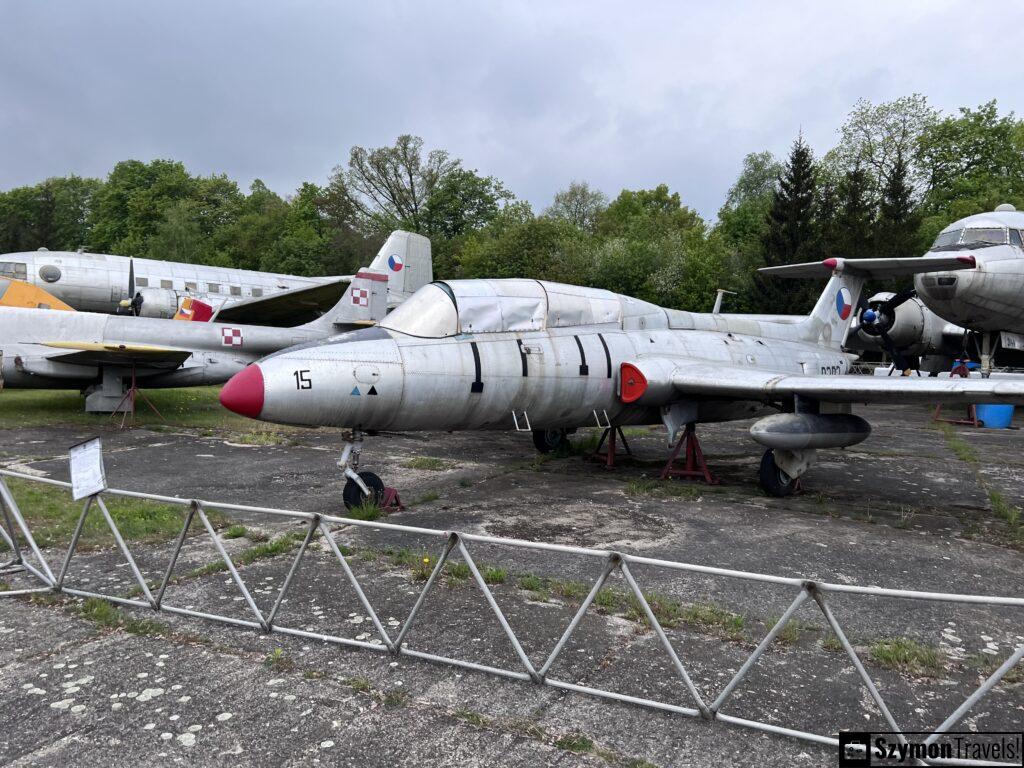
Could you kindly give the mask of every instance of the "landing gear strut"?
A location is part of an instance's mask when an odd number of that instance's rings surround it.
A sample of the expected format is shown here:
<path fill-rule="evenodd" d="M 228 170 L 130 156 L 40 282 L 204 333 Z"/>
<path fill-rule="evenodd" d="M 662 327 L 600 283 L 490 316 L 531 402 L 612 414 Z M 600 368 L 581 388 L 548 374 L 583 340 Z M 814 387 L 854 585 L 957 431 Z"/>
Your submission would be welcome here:
<path fill-rule="evenodd" d="M 374 504 L 385 510 L 400 510 L 404 508 L 395 489 L 386 487 L 381 479 L 375 473 L 367 471 L 357 472 L 362 445 L 362 433 L 354 431 L 350 440 L 345 443 L 338 465 L 348 479 L 343 490 L 343 502 L 348 510 L 366 503 Z"/>
<path fill-rule="evenodd" d="M 764 452 L 760 465 L 759 474 L 759 482 L 763 490 L 771 496 L 784 497 L 791 495 L 797 489 L 799 480 L 788 475 L 777 465 L 775 457 L 774 450 L 770 449 Z"/>
<path fill-rule="evenodd" d="M 533 444 L 538 452 L 545 454 L 557 451 L 568 444 L 568 437 L 566 429 L 534 429 L 532 433 Z"/>

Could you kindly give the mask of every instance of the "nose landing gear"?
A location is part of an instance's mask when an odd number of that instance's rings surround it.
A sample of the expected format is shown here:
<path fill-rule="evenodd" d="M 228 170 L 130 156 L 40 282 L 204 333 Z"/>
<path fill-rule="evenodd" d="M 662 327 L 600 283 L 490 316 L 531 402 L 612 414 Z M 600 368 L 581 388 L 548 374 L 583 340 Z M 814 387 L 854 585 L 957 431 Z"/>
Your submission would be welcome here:
<path fill-rule="evenodd" d="M 348 479 L 343 490 L 342 497 L 346 508 L 350 510 L 367 503 L 373 504 L 386 511 L 403 509 L 397 490 L 386 486 L 377 474 L 367 471 L 357 472 L 362 445 L 362 434 L 354 430 L 350 440 L 346 441 L 339 460 L 338 465 Z"/>

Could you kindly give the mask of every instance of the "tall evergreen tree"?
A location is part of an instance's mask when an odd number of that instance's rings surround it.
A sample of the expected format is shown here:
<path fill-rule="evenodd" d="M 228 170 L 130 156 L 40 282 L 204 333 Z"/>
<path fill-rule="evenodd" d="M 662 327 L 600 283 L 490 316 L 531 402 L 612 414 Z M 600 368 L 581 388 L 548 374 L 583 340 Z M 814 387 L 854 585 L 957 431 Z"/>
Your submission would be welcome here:
<path fill-rule="evenodd" d="M 874 255 L 881 257 L 907 257 L 919 255 L 923 246 L 919 241 L 918 232 L 920 224 L 920 216 L 915 203 L 909 177 L 909 168 L 906 160 L 900 152 L 894 162 L 890 173 L 883 188 L 875 231 Z"/>
<path fill-rule="evenodd" d="M 869 197 L 870 191 L 870 180 L 864 168 L 858 164 L 845 174 L 839 186 L 839 207 L 836 224 L 834 230 L 837 240 L 831 249 L 834 254 L 843 258 L 866 258 L 872 256 L 873 244 L 874 206 Z"/>
<path fill-rule="evenodd" d="M 767 216 L 767 228 L 763 238 L 762 252 L 765 266 L 785 265 L 815 258 L 815 204 L 816 180 L 813 153 L 800 134 L 794 143 L 790 155 L 779 179 Z M 761 311 L 769 313 L 799 313 L 809 311 L 815 291 L 788 281 L 758 275 L 755 279 L 756 304 Z"/>

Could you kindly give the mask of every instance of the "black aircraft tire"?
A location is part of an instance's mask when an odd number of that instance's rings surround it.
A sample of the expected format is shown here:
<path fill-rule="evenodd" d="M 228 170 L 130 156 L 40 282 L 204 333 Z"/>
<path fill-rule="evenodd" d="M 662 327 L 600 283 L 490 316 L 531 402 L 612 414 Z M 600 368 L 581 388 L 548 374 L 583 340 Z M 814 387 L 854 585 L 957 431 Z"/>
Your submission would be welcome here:
<path fill-rule="evenodd" d="M 550 453 L 557 450 L 569 440 L 565 430 L 557 429 L 547 430 L 539 429 L 532 431 L 532 437 L 534 445 L 538 452 L 545 454 Z"/>
<path fill-rule="evenodd" d="M 796 486 L 796 479 L 790 478 L 778 467 L 772 450 L 766 450 L 761 460 L 759 472 L 759 482 L 762 488 L 768 495 L 776 497 L 785 497 L 792 494 Z"/>
<path fill-rule="evenodd" d="M 368 500 L 379 505 L 384 495 L 384 485 L 381 479 L 373 472 L 364 471 L 357 474 L 369 489 L 371 493 L 369 498 L 354 480 L 349 479 L 343 490 L 343 501 L 347 510 L 359 506 Z"/>

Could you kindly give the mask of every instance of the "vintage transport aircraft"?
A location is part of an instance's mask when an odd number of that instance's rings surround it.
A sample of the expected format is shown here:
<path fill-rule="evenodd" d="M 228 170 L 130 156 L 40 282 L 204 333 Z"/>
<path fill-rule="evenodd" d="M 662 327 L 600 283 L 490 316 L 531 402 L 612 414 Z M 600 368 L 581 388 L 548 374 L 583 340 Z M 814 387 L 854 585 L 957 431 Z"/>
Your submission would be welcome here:
<path fill-rule="evenodd" d="M 0 255 L 0 277 L 20 280 L 42 288 L 78 311 L 130 314 L 156 318 L 173 318 L 185 299 L 198 300 L 212 307 L 214 319 L 225 322 L 281 326 L 291 326 L 312 321 L 337 303 L 353 276 L 307 277 L 103 254 L 43 250 Z M 389 306 L 396 306 L 416 289 L 432 280 L 430 242 L 425 236 L 398 230 L 392 232 L 368 269 L 389 274 Z"/>
<path fill-rule="evenodd" d="M 995 211 L 968 216 L 949 225 L 940 232 L 926 257 L 957 254 L 973 257 L 975 265 L 972 269 L 915 274 L 914 288 L 892 293 L 880 293 L 861 306 L 849 344 L 854 348 L 884 349 L 895 359 L 934 356 L 934 360 L 921 366 L 932 371 L 949 370 L 949 359 L 971 353 L 979 358 L 984 372 L 989 371 L 998 346 L 1012 350 L 1024 351 L 1024 213 L 1016 211 L 1011 204 L 997 206 Z"/>
<path fill-rule="evenodd" d="M 1024 383 L 981 379 L 885 378 L 847 375 L 854 356 L 841 350 L 866 276 L 885 278 L 925 271 L 969 269 L 975 265 L 970 256 L 954 255 L 847 263 L 839 259 L 767 270 L 783 277 L 831 276 L 811 315 L 795 323 L 672 310 L 602 290 L 523 279 L 442 281 L 425 286 L 378 326 L 303 345 L 270 356 L 236 374 L 221 391 L 221 403 L 230 410 L 257 419 L 284 424 L 343 426 L 355 431 L 339 462 L 349 480 L 343 497 L 349 506 L 382 492 L 383 484 L 372 472 L 356 472 L 363 430 L 531 430 L 539 447 L 568 430 L 595 424 L 609 428 L 632 424 L 665 423 L 670 443 L 693 440 L 694 423 L 751 418 L 772 411 L 751 426 L 752 438 L 767 448 L 760 465 L 760 483 L 769 494 L 787 495 L 811 465 L 817 449 L 851 446 L 868 437 L 869 423 L 849 410 L 852 403 L 963 402 L 1024 402 Z"/>

